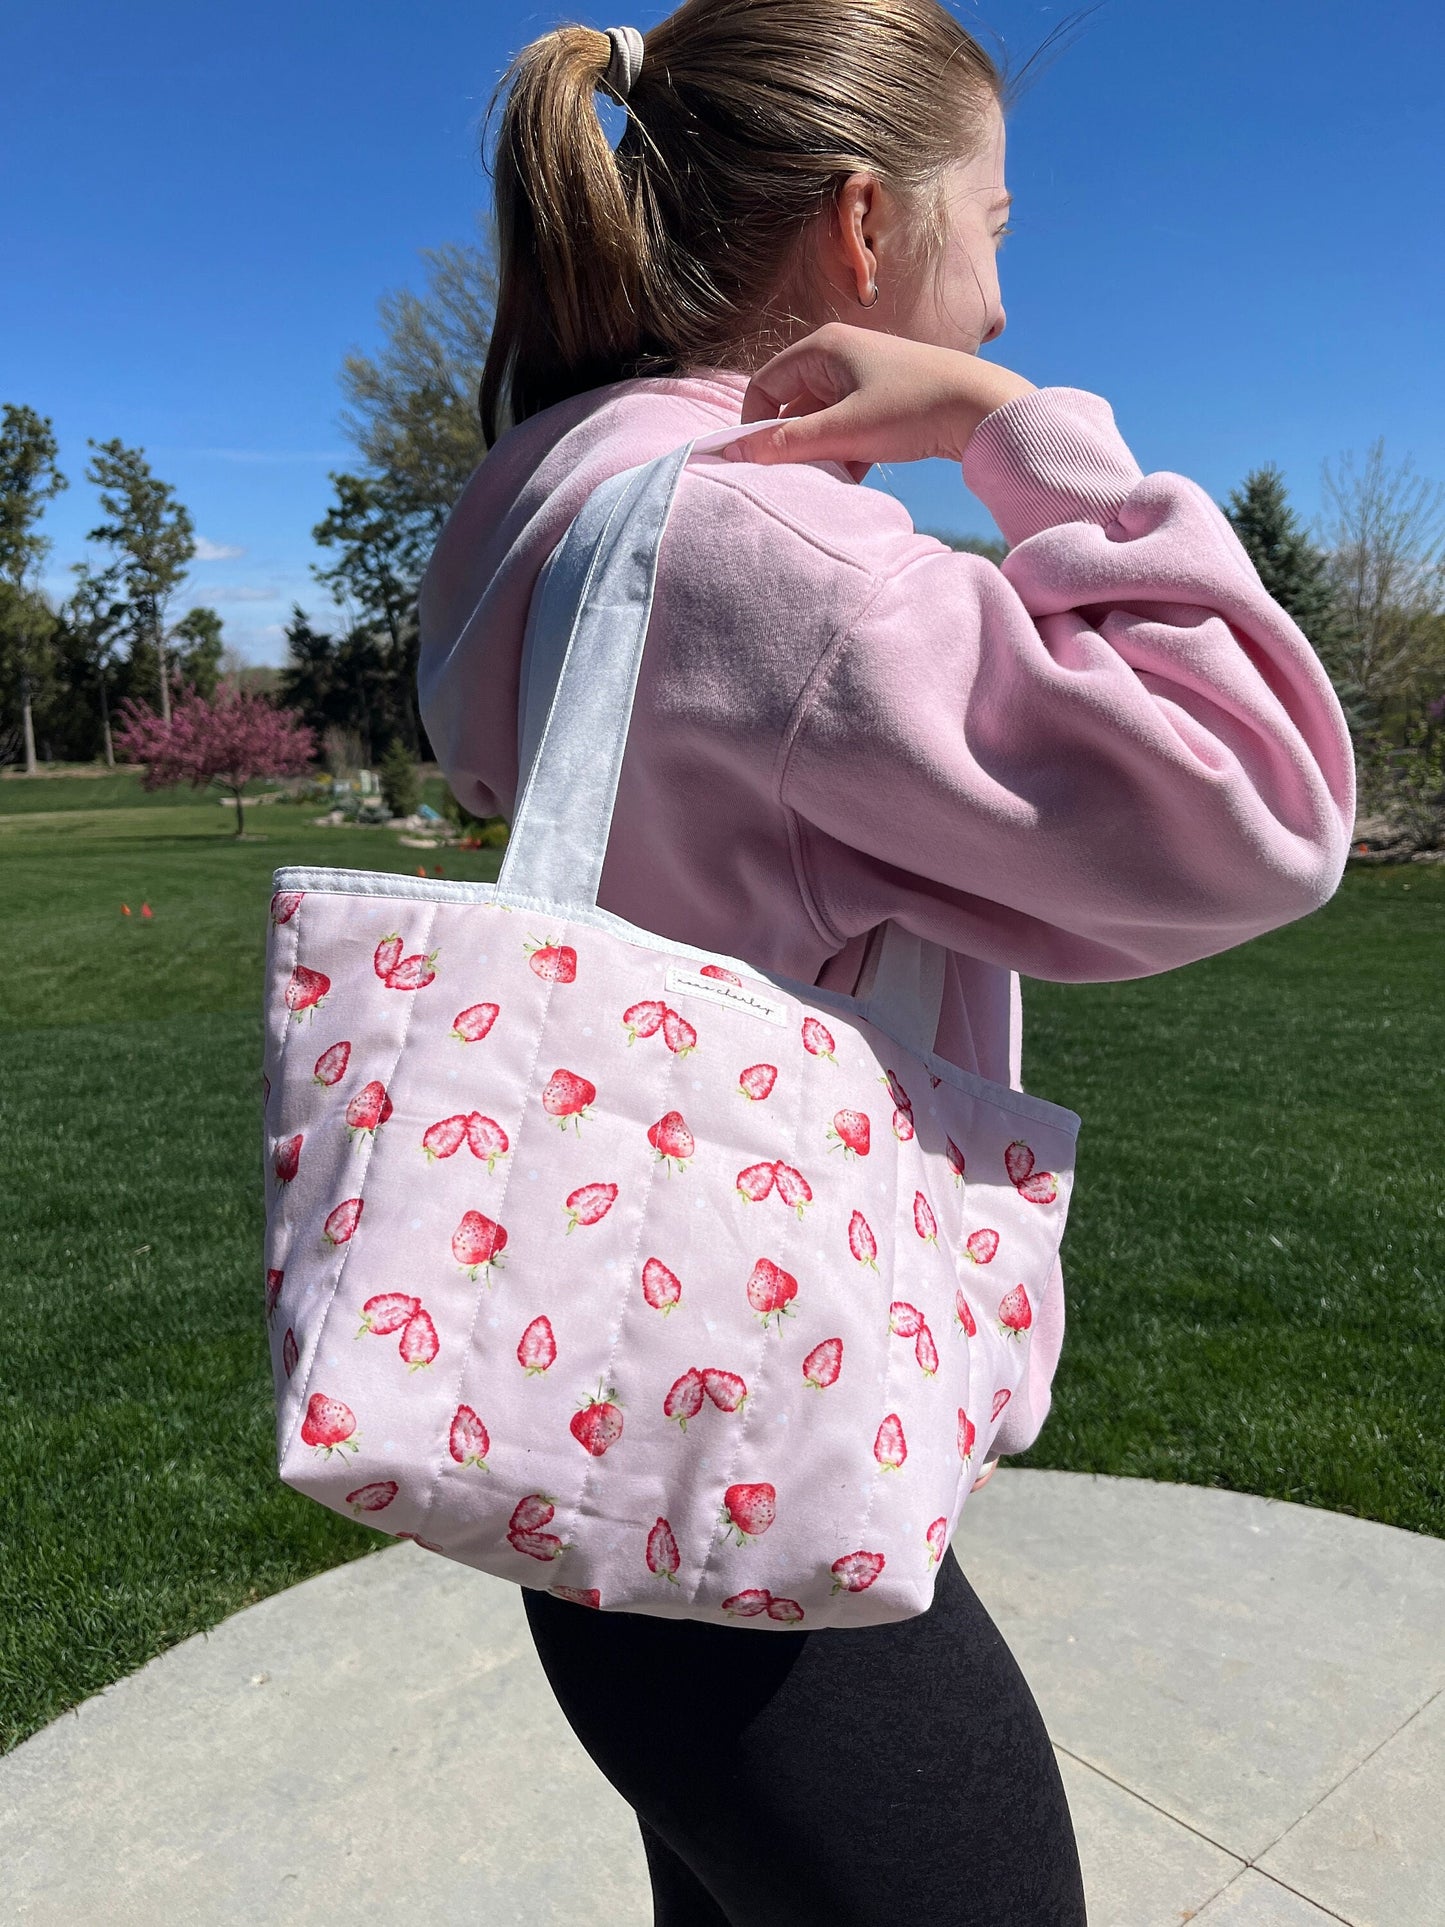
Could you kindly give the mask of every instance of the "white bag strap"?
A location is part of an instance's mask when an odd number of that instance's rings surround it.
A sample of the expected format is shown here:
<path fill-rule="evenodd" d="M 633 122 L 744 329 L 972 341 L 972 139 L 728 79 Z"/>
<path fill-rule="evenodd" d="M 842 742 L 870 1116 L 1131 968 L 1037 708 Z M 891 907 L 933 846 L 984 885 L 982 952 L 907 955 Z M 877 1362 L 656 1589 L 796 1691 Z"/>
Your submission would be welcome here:
<path fill-rule="evenodd" d="M 668 453 L 608 478 L 591 492 L 541 572 L 529 611 L 522 658 L 519 715 L 519 798 L 497 881 L 498 894 L 531 895 L 565 910 L 595 908 L 654 595 L 658 554 L 683 468 L 694 452 L 710 452 L 785 417 L 708 431 Z M 888 921 L 874 951 L 860 1014 L 884 1026 L 921 1055 L 932 1052 L 942 997 L 945 951 Z"/>

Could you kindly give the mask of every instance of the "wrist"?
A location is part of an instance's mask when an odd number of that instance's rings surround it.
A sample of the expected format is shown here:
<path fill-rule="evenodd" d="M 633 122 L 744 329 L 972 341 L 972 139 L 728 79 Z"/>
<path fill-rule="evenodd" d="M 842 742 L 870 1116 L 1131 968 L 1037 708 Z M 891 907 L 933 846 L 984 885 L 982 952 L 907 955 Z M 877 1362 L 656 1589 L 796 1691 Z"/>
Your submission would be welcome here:
<path fill-rule="evenodd" d="M 953 413 L 954 433 L 957 449 L 955 459 L 961 460 L 970 440 L 984 420 L 1016 398 L 1037 391 L 1037 385 L 1012 370 L 968 357 L 969 367 L 961 376 L 957 404 Z"/>

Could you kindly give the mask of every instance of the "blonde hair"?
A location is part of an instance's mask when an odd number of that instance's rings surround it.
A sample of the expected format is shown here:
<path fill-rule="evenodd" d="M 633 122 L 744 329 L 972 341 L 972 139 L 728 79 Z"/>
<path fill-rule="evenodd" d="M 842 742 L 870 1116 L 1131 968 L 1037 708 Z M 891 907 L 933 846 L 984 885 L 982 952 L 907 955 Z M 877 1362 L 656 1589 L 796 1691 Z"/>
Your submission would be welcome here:
<path fill-rule="evenodd" d="M 868 170 L 880 179 L 912 218 L 905 270 L 937 273 L 945 248 L 944 171 L 980 152 L 989 135 L 993 104 L 1008 112 L 1014 91 L 1004 72 L 938 0 L 685 0 L 645 36 L 645 59 L 625 103 L 628 124 L 613 153 L 594 99 L 612 58 L 612 41 L 599 29 L 567 24 L 532 41 L 508 64 L 487 109 L 512 79 L 500 127 L 493 173 L 498 277 L 495 314 L 478 396 L 483 435 L 489 448 L 503 429 L 585 390 L 618 380 L 680 373 L 692 366 L 756 367 L 812 325 L 816 294 L 809 243 L 848 173 Z"/>

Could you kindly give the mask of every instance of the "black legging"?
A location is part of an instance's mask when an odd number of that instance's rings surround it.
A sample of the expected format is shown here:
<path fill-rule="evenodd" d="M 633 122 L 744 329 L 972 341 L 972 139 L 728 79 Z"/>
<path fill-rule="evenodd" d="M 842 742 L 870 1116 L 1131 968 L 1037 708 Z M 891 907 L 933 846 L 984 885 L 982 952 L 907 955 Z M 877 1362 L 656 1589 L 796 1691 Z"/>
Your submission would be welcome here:
<path fill-rule="evenodd" d="M 589 1608 L 530 1588 L 523 1595 L 538 1656 L 563 1712 L 589 1755 L 638 1815 L 653 1889 L 656 1927 L 999 1927 L 1085 1927 L 1083 1881 L 1065 1792 L 1041 1714 L 1017 1663 L 949 1547 L 927 1613 L 886 1625 L 783 1633 Z"/>

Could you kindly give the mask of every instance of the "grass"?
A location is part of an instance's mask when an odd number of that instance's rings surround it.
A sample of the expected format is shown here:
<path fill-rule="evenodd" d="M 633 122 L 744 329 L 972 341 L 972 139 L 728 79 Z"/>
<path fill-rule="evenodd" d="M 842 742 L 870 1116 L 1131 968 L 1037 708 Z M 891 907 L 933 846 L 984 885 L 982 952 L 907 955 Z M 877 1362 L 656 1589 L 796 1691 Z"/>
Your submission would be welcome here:
<path fill-rule="evenodd" d="M 230 837 L 215 803 L 143 801 L 124 789 L 98 809 L 78 799 L 35 814 L 8 811 L 10 780 L 0 782 L 0 865 L 10 961 L 0 1019 L 7 1074 L 0 1123 L 0 1305 L 8 1356 L 0 1391 L 0 1749 L 228 1612 L 378 1545 L 377 1536 L 282 1487 L 274 1476 L 272 1395 L 261 1311 L 260 986 L 272 868 L 295 862 L 495 877 L 500 853 L 403 849 L 390 832 L 312 827 L 308 811 L 280 802 L 249 813 L 246 839 Z M 1325 910 L 1253 944 L 1169 975 L 1116 986 L 1024 985 L 1026 1086 L 1081 1112 L 1077 1191 L 1064 1248 L 1069 1324 L 1050 1420 L 1027 1463 L 1221 1486 L 1298 1500 L 1445 1537 L 1445 1438 L 1437 1421 L 1445 1322 L 1441 1004 L 1435 989 L 1445 929 L 1445 867 L 1353 868 Z M 155 919 L 121 918 L 145 897 Z"/>

